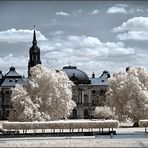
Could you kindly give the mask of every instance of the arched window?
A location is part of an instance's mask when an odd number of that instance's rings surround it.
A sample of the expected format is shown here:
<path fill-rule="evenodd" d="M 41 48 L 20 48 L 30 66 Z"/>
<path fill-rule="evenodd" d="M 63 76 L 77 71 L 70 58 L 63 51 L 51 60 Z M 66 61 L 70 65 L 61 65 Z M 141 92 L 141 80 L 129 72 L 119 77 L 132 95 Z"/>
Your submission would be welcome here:
<path fill-rule="evenodd" d="M 89 116 L 88 109 L 84 109 L 84 119 L 89 119 Z"/>
<path fill-rule="evenodd" d="M 84 97 L 84 104 L 88 104 L 88 95 L 85 94 Z"/>
<path fill-rule="evenodd" d="M 77 119 L 77 110 L 75 109 L 73 109 L 73 118 L 76 119 Z"/>

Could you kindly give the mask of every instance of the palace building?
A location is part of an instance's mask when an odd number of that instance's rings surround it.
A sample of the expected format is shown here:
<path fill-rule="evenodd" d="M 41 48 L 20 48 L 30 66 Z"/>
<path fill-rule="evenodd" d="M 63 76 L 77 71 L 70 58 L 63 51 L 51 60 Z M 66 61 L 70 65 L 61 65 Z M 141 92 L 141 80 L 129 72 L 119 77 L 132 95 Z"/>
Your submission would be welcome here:
<path fill-rule="evenodd" d="M 93 73 L 91 78 L 89 78 L 87 74 L 83 71 L 79 69 L 75 66 L 69 66 L 65 66 L 62 70 L 66 73 L 70 80 L 73 81 L 74 85 L 72 89 L 73 95 L 72 99 L 76 102 L 77 105 L 73 111 L 70 117 L 70 118 L 77 119 L 88 118 L 92 118 L 92 112 L 95 108 L 97 106 L 102 106 L 105 104 L 106 100 L 105 93 L 108 87 L 108 79 L 110 75 L 108 71 L 103 71 L 102 75 L 100 77 L 96 77 L 94 73 Z M 28 72 L 28 78 L 25 78 L 16 72 L 15 67 L 11 66 L 10 69 L 6 75 L 3 75 L 1 70 L 0 73 L 0 119 L 7 119 L 9 112 L 12 107 L 11 96 L 11 88 L 16 86 L 14 85 L 18 84 L 22 84 L 24 87 L 27 83 L 28 79 L 30 76 L 30 68 L 38 64 L 41 64 L 40 55 L 40 48 L 37 46 L 36 33 L 34 29 L 33 37 L 32 46 L 29 51 Z"/>

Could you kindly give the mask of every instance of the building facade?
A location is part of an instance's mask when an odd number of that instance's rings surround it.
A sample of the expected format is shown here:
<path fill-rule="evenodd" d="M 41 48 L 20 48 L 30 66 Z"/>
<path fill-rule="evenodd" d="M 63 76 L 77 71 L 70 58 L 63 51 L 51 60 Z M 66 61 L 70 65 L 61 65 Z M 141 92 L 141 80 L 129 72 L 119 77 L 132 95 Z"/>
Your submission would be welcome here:
<path fill-rule="evenodd" d="M 103 71 L 102 75 L 99 77 L 95 77 L 95 74 L 93 73 L 91 78 L 89 78 L 87 74 L 83 71 L 79 69 L 78 70 L 76 66 L 64 66 L 62 70 L 66 73 L 70 80 L 73 81 L 74 85 L 72 88 L 72 92 L 73 94 L 72 99 L 76 102 L 76 106 L 71 115 L 70 118 L 76 119 L 87 118 L 92 118 L 92 112 L 95 108 L 97 106 L 102 106 L 105 104 L 106 100 L 105 93 L 107 89 L 108 85 L 108 79 L 110 75 L 108 71 Z M 0 71 L 0 119 L 7 119 L 9 112 L 12 107 L 11 96 L 11 88 L 16 86 L 14 85 L 19 84 L 20 84 L 24 86 L 27 84 L 28 79 L 30 76 L 30 68 L 38 64 L 41 64 L 40 55 L 40 48 L 37 46 L 36 33 L 34 29 L 33 37 L 32 46 L 29 51 L 28 72 L 28 78 L 25 78 L 16 72 L 15 67 L 11 66 L 9 72 L 5 75 L 2 74 L 2 71 Z"/>
<path fill-rule="evenodd" d="M 67 74 L 70 80 L 73 81 L 74 85 L 72 89 L 73 95 L 72 99 L 76 102 L 76 106 L 71 115 L 70 118 L 77 119 L 86 119 L 93 118 L 92 113 L 94 110 L 96 106 L 104 106 L 106 101 L 105 91 L 106 93 L 108 86 L 108 79 L 110 76 L 109 72 L 104 70 L 101 76 L 96 78 L 94 73 L 93 73 L 91 78 L 89 78 L 87 74 L 83 71 L 79 69 L 78 70 L 76 66 L 65 66 L 64 68 L 63 66 L 63 71 Z"/>
<path fill-rule="evenodd" d="M 24 86 L 25 86 L 27 82 L 25 78 L 16 72 L 15 67 L 11 66 L 7 74 L 5 75 L 2 74 L 2 72 L 0 72 L 0 83 L 1 81 L 0 90 L 0 119 L 7 119 L 7 118 L 9 114 L 10 109 L 12 108 L 11 95 L 11 89 L 13 86 L 14 88 L 16 84 L 20 84 Z"/>

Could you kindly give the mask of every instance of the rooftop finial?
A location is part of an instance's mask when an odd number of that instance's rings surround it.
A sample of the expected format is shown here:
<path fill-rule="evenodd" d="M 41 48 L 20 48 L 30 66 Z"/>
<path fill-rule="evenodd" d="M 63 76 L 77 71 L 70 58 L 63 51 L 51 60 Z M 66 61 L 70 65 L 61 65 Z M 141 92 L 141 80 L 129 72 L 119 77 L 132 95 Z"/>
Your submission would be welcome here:
<path fill-rule="evenodd" d="M 69 66 L 71 66 L 70 56 L 69 59 Z"/>
<path fill-rule="evenodd" d="M 37 44 L 36 35 L 36 31 L 35 33 L 36 27 L 34 24 L 34 29 L 33 42 L 32 41 L 33 45 L 36 45 Z"/>
<path fill-rule="evenodd" d="M 36 30 L 36 26 L 34 24 L 34 32 Z"/>

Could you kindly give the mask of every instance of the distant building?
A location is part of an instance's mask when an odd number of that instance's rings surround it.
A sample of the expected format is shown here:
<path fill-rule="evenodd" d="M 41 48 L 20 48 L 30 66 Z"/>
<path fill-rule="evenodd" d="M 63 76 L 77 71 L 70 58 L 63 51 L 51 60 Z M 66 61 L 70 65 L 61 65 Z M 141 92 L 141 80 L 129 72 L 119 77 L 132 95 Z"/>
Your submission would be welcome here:
<path fill-rule="evenodd" d="M 64 68 L 63 66 L 63 71 L 65 71 L 71 81 L 73 81 L 75 85 L 73 87 L 72 92 L 73 90 L 73 95 L 72 99 L 76 102 L 77 106 L 76 107 L 71 115 L 71 118 L 86 118 L 84 119 L 92 118 L 92 112 L 95 108 L 97 106 L 102 106 L 105 104 L 106 100 L 105 93 L 107 89 L 108 85 L 108 79 L 110 76 L 109 72 L 107 71 L 103 71 L 103 74 L 99 77 L 95 77 L 95 75 L 93 72 L 92 77 L 93 78 L 89 78 L 87 74 L 83 71 L 79 69 L 78 70 L 76 66 L 65 66 Z"/>
<path fill-rule="evenodd" d="M 64 66 L 62 70 L 67 74 L 70 80 L 74 82 L 75 85 L 73 86 L 72 90 L 73 94 L 72 99 L 75 101 L 77 105 L 73 111 L 70 117 L 71 118 L 92 118 L 92 112 L 95 108 L 97 106 L 102 106 L 105 104 L 106 100 L 105 93 L 107 89 L 108 85 L 108 79 L 110 75 L 108 71 L 103 71 L 102 75 L 100 77 L 96 77 L 94 73 L 93 73 L 91 78 L 89 78 L 87 74 L 83 71 L 79 69 L 78 70 L 76 66 Z M 2 71 L 0 71 L 0 119 L 5 119 L 8 117 L 10 109 L 12 108 L 11 95 L 11 88 L 16 86 L 14 85 L 19 84 L 26 86 L 28 79 L 29 78 L 25 78 L 19 74 L 15 71 L 15 67 L 11 66 L 9 72 L 5 75 L 2 74 Z M 40 50 L 38 46 L 37 47 L 36 33 L 34 29 L 34 31 L 32 45 L 32 46 L 29 51 L 28 72 L 28 77 L 30 77 L 30 68 L 38 64 L 41 64 L 40 55 Z"/>
<path fill-rule="evenodd" d="M 0 72 L 0 80 L 1 84 L 0 85 L 0 119 L 4 119 L 8 117 L 10 109 L 12 108 L 11 95 L 11 89 L 13 86 L 14 88 L 16 84 L 22 84 L 24 87 L 26 84 L 26 79 L 24 78 L 19 74 L 15 71 L 15 67 L 11 66 L 9 72 L 5 75 L 3 76 L 2 72 Z"/>
<path fill-rule="evenodd" d="M 9 112 L 12 107 L 11 96 L 11 89 L 13 86 L 14 88 L 16 84 L 20 84 L 24 86 L 27 84 L 28 79 L 29 78 L 25 78 L 16 72 L 15 67 L 11 66 L 9 72 L 5 75 L 2 74 L 2 71 L 0 71 L 0 119 L 7 119 Z M 41 64 L 40 55 L 40 50 L 38 46 L 37 47 L 36 33 L 34 29 L 34 31 L 32 45 L 32 46 L 29 51 L 28 71 L 28 77 L 30 76 L 30 68 L 38 64 Z"/>

